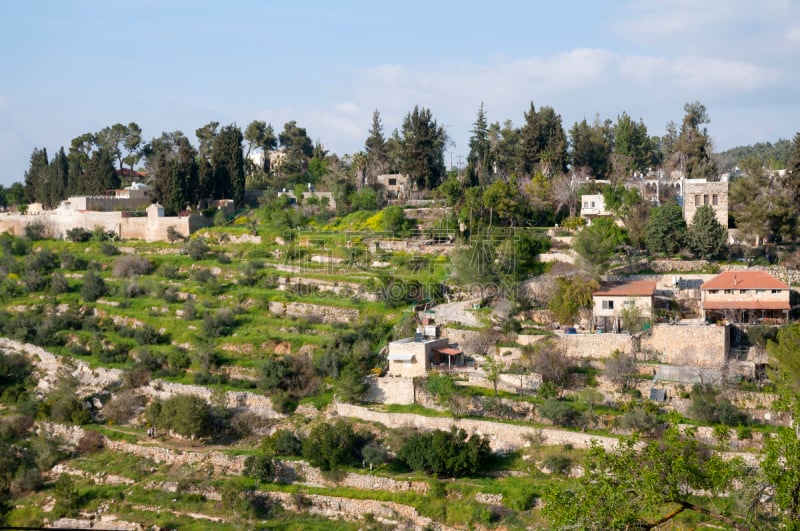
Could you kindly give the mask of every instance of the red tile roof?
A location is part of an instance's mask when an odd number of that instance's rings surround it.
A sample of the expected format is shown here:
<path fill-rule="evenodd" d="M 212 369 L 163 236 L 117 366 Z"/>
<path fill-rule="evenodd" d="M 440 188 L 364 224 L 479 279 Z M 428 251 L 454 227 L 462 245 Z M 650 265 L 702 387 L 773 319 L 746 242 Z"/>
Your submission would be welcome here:
<path fill-rule="evenodd" d="M 737 271 L 733 272 L 729 271 L 720 274 L 702 285 L 700 289 L 791 289 L 788 285 L 776 279 L 767 273 L 762 271 Z"/>
<path fill-rule="evenodd" d="M 446 347 L 444 348 L 432 349 L 436 352 L 450 356 L 460 354 L 461 352 L 460 350 L 453 348 Z"/>
<path fill-rule="evenodd" d="M 718 301 L 703 301 L 703 310 L 732 310 L 736 309 L 743 310 L 787 310 L 791 309 L 789 301 L 751 301 L 729 300 Z"/>
<path fill-rule="evenodd" d="M 633 281 L 609 286 L 604 288 L 599 291 L 593 293 L 593 296 L 653 296 L 656 290 L 657 281 L 641 280 Z"/>

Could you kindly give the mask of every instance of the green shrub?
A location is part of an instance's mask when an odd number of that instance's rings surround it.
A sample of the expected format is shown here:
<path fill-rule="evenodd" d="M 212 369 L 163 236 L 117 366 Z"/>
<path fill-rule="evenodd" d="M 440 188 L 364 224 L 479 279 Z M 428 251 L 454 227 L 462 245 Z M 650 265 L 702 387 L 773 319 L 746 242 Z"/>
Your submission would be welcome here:
<path fill-rule="evenodd" d="M 432 432 L 412 435 L 398 452 L 398 458 L 413 470 L 452 476 L 458 476 L 476 473 L 485 463 L 490 454 L 488 439 L 473 435 L 467 438 L 467 434 L 464 430 L 453 427 L 450 431 L 436 430 Z"/>
<path fill-rule="evenodd" d="M 92 270 L 88 270 L 84 276 L 83 281 L 83 285 L 80 292 L 83 299 L 88 302 L 94 302 L 108 292 L 106 285 L 103 279 Z"/>
<path fill-rule="evenodd" d="M 324 470 L 335 470 L 341 466 L 355 464 L 357 460 L 357 437 L 350 423 L 346 421 L 340 420 L 334 424 L 322 423 L 315 426 L 303 443 L 303 455 L 312 465 Z"/>
<path fill-rule="evenodd" d="M 264 448 L 278 455 L 291 456 L 298 456 L 302 454 L 303 443 L 291 430 L 286 429 L 282 429 L 276 431 L 273 435 L 264 441 Z"/>
<path fill-rule="evenodd" d="M 248 456 L 245 461 L 243 474 L 247 477 L 253 478 L 260 482 L 269 482 L 274 479 L 275 469 L 272 459 L 268 455 L 260 454 L 262 455 Z"/>
<path fill-rule="evenodd" d="M 545 458 L 543 462 L 544 466 L 554 473 L 565 475 L 569 473 L 572 464 L 572 460 L 569 457 L 562 454 L 551 454 Z"/>
<path fill-rule="evenodd" d="M 539 408 L 539 412 L 541 416 L 553 422 L 556 426 L 571 427 L 576 425 L 580 417 L 580 413 L 572 403 L 552 398 L 548 398 Z"/>
<path fill-rule="evenodd" d="M 45 227 L 43 223 L 38 221 L 31 223 L 27 224 L 24 228 L 24 232 L 25 238 L 31 241 L 37 241 L 45 239 Z"/>
<path fill-rule="evenodd" d="M 100 252 L 105 256 L 115 256 L 120 254 L 120 252 L 116 245 L 108 241 L 102 241 L 100 247 Z"/>
<path fill-rule="evenodd" d="M 77 243 L 89 241 L 92 237 L 92 233 L 86 229 L 80 227 L 77 227 L 67 230 L 65 236 L 67 240 Z"/>

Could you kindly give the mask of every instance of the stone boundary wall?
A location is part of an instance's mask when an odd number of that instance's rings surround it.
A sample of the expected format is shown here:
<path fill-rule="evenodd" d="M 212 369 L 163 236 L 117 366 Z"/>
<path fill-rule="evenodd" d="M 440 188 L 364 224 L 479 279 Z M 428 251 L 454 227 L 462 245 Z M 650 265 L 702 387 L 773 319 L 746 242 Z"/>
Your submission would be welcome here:
<path fill-rule="evenodd" d="M 37 387 L 43 392 L 47 392 L 56 380 L 63 363 L 57 356 L 36 345 L 27 344 L 6 338 L 0 338 L 0 349 L 22 353 L 32 359 L 35 366 L 44 372 Z M 84 392 L 91 393 L 97 392 L 120 381 L 122 376 L 122 370 L 99 367 L 92 369 L 85 361 L 69 358 L 73 368 L 71 374 L 77 378 Z M 266 418 L 285 418 L 282 414 L 275 411 L 268 397 L 248 392 L 229 391 L 224 394 L 224 405 L 229 408 L 245 410 Z M 155 398 L 166 399 L 176 395 L 192 395 L 200 397 L 210 403 L 214 392 L 207 387 L 174 383 L 161 380 L 152 380 L 148 385 L 137 389 L 144 395 Z"/>
<path fill-rule="evenodd" d="M 648 332 L 635 336 L 627 334 L 597 333 L 561 334 L 556 336 L 559 345 L 568 356 L 575 358 L 605 359 L 611 356 L 615 350 L 628 354 L 649 353 L 656 357 L 654 361 L 673 365 L 709 368 L 717 368 L 725 365 L 729 346 L 729 328 L 706 325 L 682 325 L 656 324 Z"/>
<path fill-rule="evenodd" d="M 123 213 L 118 211 L 108 212 L 56 210 L 58 211 L 44 211 L 38 215 L 0 214 L 0 232 L 8 232 L 22 236 L 27 225 L 39 222 L 45 227 L 45 233 L 55 238 L 63 239 L 68 230 L 79 227 L 90 231 L 100 226 L 104 230 L 113 232 L 123 239 L 135 239 L 149 241 L 166 241 L 170 226 L 183 237 L 187 237 L 198 229 L 211 225 L 211 221 L 202 216 L 194 215 L 183 217 L 159 217 L 155 216 L 139 217 L 125 217 Z"/>
<path fill-rule="evenodd" d="M 658 361 L 668 364 L 706 368 L 716 368 L 724 366 L 729 348 L 729 339 L 730 335 L 728 326 L 701 325 L 682 325 L 656 324 L 641 337 L 641 349 L 645 351 L 651 351 L 659 353 Z"/>
<path fill-rule="evenodd" d="M 415 403 L 415 396 L 414 383 L 412 378 L 398 377 L 378 377 L 368 379 L 368 383 L 369 387 L 362 397 L 364 401 L 372 403 L 399 404 L 407 405 Z"/>
<path fill-rule="evenodd" d="M 284 509 L 292 512 L 309 513 L 323 516 L 330 519 L 341 517 L 347 520 L 358 520 L 370 515 L 383 524 L 402 529 L 417 531 L 431 530 L 444 531 L 456 531 L 455 529 L 435 521 L 429 517 L 421 516 L 416 509 L 410 506 L 393 502 L 363 499 L 363 500 L 313 494 L 305 494 L 298 496 L 291 493 L 275 492 L 261 492 L 260 494 L 279 503 Z"/>
<path fill-rule="evenodd" d="M 634 345 L 633 338 L 630 334 L 596 333 L 581 333 L 579 334 L 559 334 L 555 336 L 557 343 L 567 356 L 580 359 L 581 358 L 604 359 L 610 357 L 616 349 L 626 354 L 634 354 Z"/>
<path fill-rule="evenodd" d="M 283 316 L 307 318 L 310 316 L 317 316 L 325 323 L 331 323 L 335 322 L 346 323 L 351 323 L 357 320 L 360 314 L 358 309 L 344 308 L 315 304 L 296 302 L 287 302 L 269 301 L 269 311 L 278 316 Z"/>
<path fill-rule="evenodd" d="M 333 414 L 343 417 L 350 417 L 372 422 L 380 423 L 390 428 L 413 429 L 428 431 L 437 429 L 448 430 L 453 426 L 463 429 L 470 435 L 475 434 L 488 437 L 492 451 L 504 453 L 531 446 L 531 440 L 541 440 L 543 445 L 556 445 L 571 444 L 576 447 L 587 448 L 594 442 L 607 449 L 615 448 L 620 440 L 616 438 L 569 431 L 470 419 L 459 419 L 443 417 L 431 417 L 415 414 L 378 412 L 364 407 L 348 404 L 338 403 L 333 406 Z"/>
<path fill-rule="evenodd" d="M 383 490 L 393 492 L 413 492 L 421 494 L 427 493 L 429 486 L 427 482 L 395 479 L 368 474 L 346 473 L 340 481 L 332 481 L 325 478 L 321 470 L 304 461 L 276 460 L 276 481 L 280 483 L 293 483 L 297 482 L 311 486 L 326 487 L 346 487 L 364 490 Z M 242 474 L 247 456 L 232 456 L 216 451 L 184 451 L 156 446 L 148 446 L 112 440 L 103 436 L 104 447 L 110 450 L 135 455 L 158 463 L 199 466 L 206 465 L 221 473 L 228 474 Z M 70 445 L 77 445 L 86 432 L 82 427 L 49 422 L 36 422 L 37 429 L 48 436 L 60 438 Z"/>

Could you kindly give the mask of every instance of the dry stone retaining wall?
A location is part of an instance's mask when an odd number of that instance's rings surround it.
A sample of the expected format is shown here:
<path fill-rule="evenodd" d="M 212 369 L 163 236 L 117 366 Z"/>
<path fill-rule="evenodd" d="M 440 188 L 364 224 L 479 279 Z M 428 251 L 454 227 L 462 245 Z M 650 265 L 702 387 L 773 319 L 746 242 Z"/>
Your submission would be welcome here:
<path fill-rule="evenodd" d="M 262 494 L 270 499 L 278 502 L 287 510 L 294 512 L 307 512 L 331 518 L 341 517 L 349 520 L 360 519 L 370 515 L 389 525 L 403 525 L 407 523 L 412 525 L 403 528 L 418 531 L 429 529 L 444 531 L 455 531 L 455 529 L 437 522 L 427 517 L 420 515 L 416 509 L 410 506 L 397 503 L 373 500 L 359 500 L 340 497 L 311 494 L 296 496 L 290 493 L 274 492 L 263 492 Z"/>
<path fill-rule="evenodd" d="M 359 311 L 355 309 L 296 302 L 289 302 L 285 303 L 276 301 L 269 301 L 269 311 L 279 316 L 286 315 L 292 317 L 300 317 L 307 318 L 311 316 L 315 316 L 321 318 L 324 323 L 340 322 L 343 323 L 351 323 L 357 320 L 359 316 Z"/>
<path fill-rule="evenodd" d="M 469 434 L 477 434 L 488 438 L 493 452 L 509 452 L 530 446 L 532 439 L 542 439 L 542 444 L 549 445 L 571 444 L 576 447 L 589 448 L 594 440 L 607 450 L 618 446 L 618 439 L 613 437 L 591 435 L 583 433 L 546 428 L 539 428 L 495 422 L 470 419 L 458 419 L 442 417 L 431 417 L 415 414 L 378 412 L 367 408 L 348 404 L 336 403 L 333 410 L 338 416 L 358 418 L 362 420 L 380 423 L 391 428 L 408 428 L 429 431 L 437 429 L 448 430 L 453 426 L 464 430 Z"/>
<path fill-rule="evenodd" d="M 637 336 L 626 334 L 562 334 L 555 337 L 568 356 L 578 358 L 607 359 L 617 350 L 626 354 L 636 354 L 640 351 L 653 353 L 657 361 L 673 365 L 711 368 L 724 367 L 729 346 L 729 332 L 727 327 L 721 327 L 705 325 L 678 325 L 656 324 L 649 331 Z"/>
<path fill-rule="evenodd" d="M 412 378 L 398 377 L 381 377 L 379 378 L 370 378 L 368 381 L 369 386 L 362 398 L 364 401 L 374 403 L 399 404 L 413 404 L 415 400 L 414 383 Z"/>

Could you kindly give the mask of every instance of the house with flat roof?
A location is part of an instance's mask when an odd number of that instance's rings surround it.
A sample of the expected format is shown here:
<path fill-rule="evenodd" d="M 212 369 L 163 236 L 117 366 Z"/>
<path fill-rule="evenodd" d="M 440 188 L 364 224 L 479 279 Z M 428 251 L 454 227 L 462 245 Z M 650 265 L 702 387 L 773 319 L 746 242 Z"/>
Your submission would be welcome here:
<path fill-rule="evenodd" d="M 720 274 L 700 286 L 701 294 L 701 312 L 705 320 L 710 321 L 726 320 L 735 323 L 748 323 L 753 324 L 764 322 L 775 324 L 788 321 L 790 309 L 791 287 L 763 271 L 728 271 Z"/>
<path fill-rule="evenodd" d="M 593 219 L 604 216 L 612 216 L 613 214 L 606 210 L 603 194 L 585 194 L 581 196 L 581 201 L 580 216 L 586 219 L 589 225 Z"/>
<path fill-rule="evenodd" d="M 593 326 L 599 330 L 616 332 L 631 327 L 631 323 L 625 324 L 623 317 L 626 309 L 637 308 L 640 317 L 649 319 L 653 315 L 657 282 L 653 280 L 635 280 L 607 285 L 592 294 L 593 302 Z M 631 332 L 637 332 L 640 330 L 627 330 Z"/>
<path fill-rule="evenodd" d="M 454 367 L 463 365 L 463 353 L 454 345 L 450 344 L 448 338 L 430 338 L 419 333 L 415 336 L 390 342 L 388 346 L 388 354 L 389 368 L 386 376 L 407 377 L 425 376 L 428 371 L 434 369 L 446 370 Z"/>

